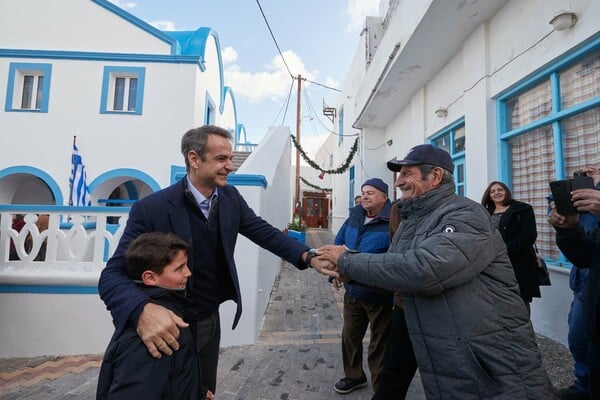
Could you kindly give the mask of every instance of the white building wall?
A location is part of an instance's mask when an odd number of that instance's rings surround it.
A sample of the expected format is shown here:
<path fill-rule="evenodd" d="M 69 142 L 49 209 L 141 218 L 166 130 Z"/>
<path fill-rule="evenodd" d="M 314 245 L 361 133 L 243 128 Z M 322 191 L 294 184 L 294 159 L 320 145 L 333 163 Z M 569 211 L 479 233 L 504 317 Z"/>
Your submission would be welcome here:
<path fill-rule="evenodd" d="M 0 357 L 16 357 L 46 355 L 77 354 L 98 354 L 103 353 L 114 331 L 111 317 L 104 304 L 96 294 L 43 294 L 21 293 L 0 293 L 0 314 L 3 322 L 0 326 L 0 336 L 3 340 L 0 346 Z"/>
<path fill-rule="evenodd" d="M 234 332 L 231 328 L 235 312 L 235 303 L 229 301 L 220 306 L 222 336 L 221 346 L 252 344 L 256 341 L 262 328 L 263 318 L 277 272 L 282 264 L 280 258 L 256 245 L 241 235 L 238 238 L 234 255 L 240 284 L 243 312 L 239 325 Z M 238 171 L 241 174 L 256 174 L 264 176 L 268 184 L 266 189 L 258 186 L 239 186 L 238 190 L 257 214 L 274 226 L 282 230 L 287 227 L 291 213 L 291 192 L 287 190 L 291 180 L 291 143 L 288 139 L 290 132 L 286 127 L 272 128 Z"/>
<path fill-rule="evenodd" d="M 88 184 L 105 171 L 120 168 L 134 168 L 142 170 L 164 187 L 170 183 L 170 165 L 183 165 L 183 159 L 179 149 L 181 136 L 187 130 L 194 126 L 194 100 L 196 92 L 204 92 L 196 80 L 196 65 L 119 63 L 98 61 L 52 60 L 51 94 L 48 113 L 14 112 L 0 112 L 0 121 L 4 129 L 3 140 L 10 141 L 10 146 L 1 146 L 2 166 L 25 164 L 43 170 L 53 177 L 61 187 L 65 200 L 69 192 L 68 179 L 70 168 L 73 135 L 77 135 L 77 144 L 86 165 Z M 100 104 L 103 70 L 104 66 L 146 67 L 143 115 L 109 114 L 100 114 Z M 7 63 L 0 63 L 0 74 L 7 76 Z M 45 62 L 49 60 L 14 60 L 14 62 Z M 0 90 L 4 89 L 6 80 L 2 80 Z M 149 157 L 155 160 L 148 162 Z"/>
<path fill-rule="evenodd" d="M 101 6 L 90 1 L 74 0 L 62 0 L 58 3 L 53 1 L 37 0 L 33 1 L 3 1 L 0 16 L 0 48 L 97 52 L 124 53 L 170 54 L 170 45 L 166 42 L 157 40 L 155 36 L 125 20 L 117 17 L 113 13 Z M 143 25 L 150 26 L 140 21 Z"/>
<path fill-rule="evenodd" d="M 36 0 L 3 3 L 0 17 L 0 100 L 5 103 L 10 63 L 43 63 L 52 65 L 48 112 L 8 111 L 0 107 L 0 172 L 15 168 L 38 169 L 56 182 L 66 204 L 68 200 L 73 135 L 77 135 L 77 144 L 86 166 L 88 184 L 101 175 L 116 169 L 132 169 L 149 176 L 162 188 L 171 184 L 171 166 L 185 166 L 180 150 L 181 135 L 187 130 L 204 124 L 207 92 L 214 103 L 215 123 L 236 128 L 233 88 L 220 111 L 223 92 L 219 48 L 213 31 L 208 37 L 204 57 L 174 54 L 165 34 L 123 11 L 113 12 L 91 0 L 67 0 L 59 2 Z M 85 295 L 62 293 L 57 294 L 0 293 L 4 309 L 0 310 L 3 320 L 12 322 L 0 327 L 4 345 L 0 349 L 2 356 L 53 354 L 97 353 L 103 351 L 112 331 L 110 316 L 96 294 Z M 252 343 L 257 336 L 275 275 L 280 264 L 279 259 L 242 238 L 236 249 L 236 259 L 243 271 L 240 279 L 245 309 L 244 318 L 234 335 L 224 330 L 224 345 Z M 267 156 L 254 160 L 247 174 L 264 174 L 268 182 L 267 188 L 240 187 L 250 206 L 282 230 L 289 220 L 289 141 L 285 135 L 282 143 L 275 141 Z M 102 114 L 101 108 L 104 66 L 145 68 L 142 115 L 122 113 Z M 0 178 L 0 203 L 26 202 L 32 204 L 47 204 L 51 202 L 51 193 L 43 193 L 37 177 L 22 172 Z M 113 188 L 106 182 L 92 194 L 92 201 L 107 197 Z M 226 304 L 223 316 L 224 328 L 231 325 L 233 314 Z M 134 181 L 142 197 L 149 189 Z M 75 319 L 76 323 L 56 325 L 63 320 Z M 5 49 L 14 49 L 22 52 L 16 57 Z M 28 346 L 12 345 L 20 341 Z M 42 334 L 37 327 L 48 329 Z M 140 54 L 148 55 L 141 62 Z M 55 319 L 49 317 L 61 311 Z"/>
<path fill-rule="evenodd" d="M 491 17 L 471 27 L 471 32 L 458 42 L 453 37 L 458 33 L 450 29 L 443 36 L 437 32 L 424 32 L 420 24 L 422 19 L 427 19 L 426 25 L 446 28 L 453 15 L 438 13 L 455 3 L 454 13 L 460 16 L 462 1 L 405 1 L 398 3 L 378 46 L 377 52 L 369 67 L 365 69 L 363 37 L 358 43 L 356 57 L 348 74 L 337 108 L 344 109 L 346 126 L 360 120 L 362 131 L 363 164 L 355 163 L 357 185 L 362 177 L 385 172 L 383 162 L 395 156 L 403 157 L 412 146 L 426 142 L 436 133 L 464 117 L 466 134 L 466 196 L 480 202 L 482 192 L 490 181 L 499 177 L 499 162 L 495 96 L 570 50 L 600 31 L 600 2 L 589 0 L 533 0 L 525 2 L 518 0 L 475 3 L 465 6 L 486 7 Z M 567 285 L 561 285 L 566 270 L 555 270 L 556 280 L 561 287 L 543 288 L 544 299 L 534 299 L 532 317 L 537 330 L 562 342 L 566 343 L 566 317 L 571 296 Z M 334 212 L 341 216 L 347 207 L 348 174 L 334 178 Z M 549 23 L 552 17 L 564 11 L 577 13 L 578 21 L 574 27 L 563 32 L 555 31 Z M 434 41 L 458 50 L 443 60 L 437 53 L 427 50 Z M 407 44 L 416 37 L 423 53 L 412 48 L 409 54 L 403 53 Z M 447 108 L 448 115 L 441 119 L 434 114 L 437 108 Z M 457 24 L 468 26 L 478 14 L 473 14 Z M 395 112 L 389 121 L 378 117 L 391 109 Z M 407 67 L 392 74 L 394 62 Z M 428 75 L 423 73 L 432 65 L 442 66 Z M 337 147 L 338 159 L 346 154 L 347 148 Z M 376 146 L 392 138 L 393 146 Z M 376 97 L 381 100 L 376 107 L 369 104 Z M 370 105 L 370 112 L 362 116 L 363 109 Z M 402 94 L 395 98 L 391 86 Z M 383 89 L 389 76 L 396 77 Z M 406 90 L 414 85 L 420 81 L 420 88 Z M 420 57 L 418 63 L 409 57 Z"/>
<path fill-rule="evenodd" d="M 562 0 L 530 0 L 525 3 L 515 0 L 511 0 L 490 22 L 489 61 L 491 72 L 501 70 L 492 77 L 490 95 L 493 96 L 512 85 L 550 61 L 576 46 L 581 42 L 599 31 L 600 2 L 591 0 L 571 0 L 566 2 Z M 552 27 L 549 23 L 552 17 L 564 11 L 569 11 L 577 14 L 578 20 L 574 27 L 562 32 L 552 31 Z M 505 66 L 506 62 L 514 58 L 514 60 Z M 521 53 L 525 54 L 516 58 Z"/>
<path fill-rule="evenodd" d="M 221 101 L 221 72 L 217 55 L 221 50 L 217 48 L 215 39 L 213 36 L 209 36 L 206 45 L 206 55 L 204 61 L 207 70 L 203 73 L 206 84 L 206 89 L 210 95 L 215 108 L 214 112 L 218 114 Z M 215 122 L 218 120 L 215 113 Z"/>
<path fill-rule="evenodd" d="M 235 105 L 232 97 L 229 91 L 225 97 L 224 107 L 223 110 L 223 114 L 219 116 L 218 125 L 230 131 L 235 136 L 237 124 L 235 110 Z"/>

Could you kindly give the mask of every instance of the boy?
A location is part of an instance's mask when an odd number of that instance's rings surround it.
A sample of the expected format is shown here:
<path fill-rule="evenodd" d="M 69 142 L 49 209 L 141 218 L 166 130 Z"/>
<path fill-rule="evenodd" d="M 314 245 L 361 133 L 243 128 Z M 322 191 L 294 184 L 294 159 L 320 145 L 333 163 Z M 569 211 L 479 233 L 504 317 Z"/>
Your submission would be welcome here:
<path fill-rule="evenodd" d="M 120 331 L 116 331 L 105 353 L 100 372 L 97 391 L 97 399 L 192 399 L 213 398 L 212 393 L 202 389 L 200 373 L 196 351 L 194 334 L 189 327 L 181 329 L 179 338 L 180 348 L 170 356 L 164 356 L 157 359 L 152 357 L 138 335 L 134 326 L 129 325 Z M 151 232 L 140 235 L 126 250 L 127 273 L 148 295 L 152 302 L 166 307 L 189 323 L 193 322 L 194 316 L 188 312 L 189 302 L 185 296 L 186 283 L 191 274 L 187 264 L 189 245 L 179 237 L 171 233 Z"/>

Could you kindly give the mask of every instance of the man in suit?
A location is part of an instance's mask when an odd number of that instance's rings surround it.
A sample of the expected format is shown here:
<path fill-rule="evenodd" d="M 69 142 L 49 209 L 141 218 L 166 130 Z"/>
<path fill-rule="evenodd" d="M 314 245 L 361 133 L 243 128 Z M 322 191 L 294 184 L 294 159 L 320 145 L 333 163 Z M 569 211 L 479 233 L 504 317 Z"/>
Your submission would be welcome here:
<path fill-rule="evenodd" d="M 132 206 L 127 224 L 117 249 L 102 272 L 99 283 L 99 294 L 114 318 L 117 334 L 128 324 L 133 325 L 153 357 L 169 356 L 178 349 L 179 328 L 189 326 L 181 318 L 165 308 L 153 303 L 127 276 L 124 255 L 129 244 L 142 233 L 156 231 L 175 233 L 192 245 L 188 263 L 193 277 L 188 283 L 188 292 L 199 321 L 196 327 L 197 347 L 204 385 L 215 393 L 220 338 L 219 305 L 227 300 L 233 300 L 238 304 L 232 328 L 237 325 L 242 311 L 240 289 L 234 258 L 234 250 L 238 232 L 260 246 L 285 259 L 300 269 L 322 265 L 307 246 L 287 236 L 254 213 L 235 187 L 227 185 L 227 175 L 233 171 L 231 133 L 221 128 L 209 125 L 187 131 L 183 136 L 181 146 L 188 174 L 180 181 L 137 202 Z"/>

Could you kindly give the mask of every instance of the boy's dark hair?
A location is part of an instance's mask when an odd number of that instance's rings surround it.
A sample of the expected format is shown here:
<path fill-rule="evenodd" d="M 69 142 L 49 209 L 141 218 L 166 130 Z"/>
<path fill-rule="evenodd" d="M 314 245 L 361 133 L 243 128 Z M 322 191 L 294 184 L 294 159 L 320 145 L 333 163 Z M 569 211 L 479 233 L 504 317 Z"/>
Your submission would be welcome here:
<path fill-rule="evenodd" d="M 147 270 L 151 270 L 159 274 L 161 274 L 166 266 L 171 263 L 179 251 L 183 250 L 186 254 L 189 253 L 190 247 L 188 243 L 175 234 L 162 232 L 151 232 L 141 234 L 131 243 L 125 253 L 126 267 L 128 275 L 132 279 L 140 280 L 143 272 Z"/>

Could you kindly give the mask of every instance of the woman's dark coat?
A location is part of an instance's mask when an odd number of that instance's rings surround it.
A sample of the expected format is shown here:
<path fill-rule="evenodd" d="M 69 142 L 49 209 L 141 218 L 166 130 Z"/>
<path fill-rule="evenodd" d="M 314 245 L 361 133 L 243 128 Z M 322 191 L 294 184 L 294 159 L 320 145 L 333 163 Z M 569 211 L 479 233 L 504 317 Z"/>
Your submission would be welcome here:
<path fill-rule="evenodd" d="M 512 264 L 519 287 L 522 298 L 526 301 L 531 302 L 532 297 L 541 297 L 539 286 L 537 258 L 533 247 L 537 237 L 537 233 L 535 217 L 533 209 L 530 205 L 522 202 L 514 200 L 510 202 L 508 209 L 503 214 L 500 219 L 498 228 L 506 245 L 509 258 Z M 487 206 L 488 210 L 492 215 L 494 210 L 493 206 Z"/>

